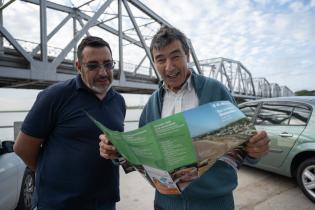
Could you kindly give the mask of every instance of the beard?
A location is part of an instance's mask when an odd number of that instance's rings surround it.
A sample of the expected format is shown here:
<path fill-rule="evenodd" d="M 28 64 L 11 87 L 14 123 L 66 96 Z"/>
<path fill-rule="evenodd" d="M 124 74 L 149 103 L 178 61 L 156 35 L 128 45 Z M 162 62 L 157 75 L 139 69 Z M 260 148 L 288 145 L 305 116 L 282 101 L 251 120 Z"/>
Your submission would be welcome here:
<path fill-rule="evenodd" d="M 91 91 L 95 93 L 96 94 L 101 94 L 106 93 L 111 86 L 111 84 L 108 85 L 103 87 L 100 87 L 93 85 L 89 87 Z"/>
<path fill-rule="evenodd" d="M 90 84 L 90 87 L 92 91 L 98 94 L 103 94 L 101 93 L 107 92 L 107 90 L 111 87 L 112 79 L 110 76 L 105 76 L 107 77 L 99 77 L 95 79 L 94 79 L 92 84 Z M 107 84 L 101 85 L 97 84 L 100 83 L 98 82 L 103 83 L 105 82 Z"/>
<path fill-rule="evenodd" d="M 102 94 L 106 93 L 111 86 L 112 81 L 112 77 L 110 75 L 106 76 L 103 76 L 95 78 L 91 81 L 91 80 L 89 81 L 85 74 L 82 75 L 81 73 L 81 77 L 84 83 L 89 90 L 96 94 Z"/>

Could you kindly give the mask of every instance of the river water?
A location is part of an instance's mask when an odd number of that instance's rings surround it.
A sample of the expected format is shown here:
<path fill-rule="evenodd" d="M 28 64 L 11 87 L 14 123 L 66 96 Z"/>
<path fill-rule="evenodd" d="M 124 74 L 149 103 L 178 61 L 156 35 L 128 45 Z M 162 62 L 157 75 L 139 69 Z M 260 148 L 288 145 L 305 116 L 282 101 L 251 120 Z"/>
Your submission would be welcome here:
<path fill-rule="evenodd" d="M 13 123 L 17 121 L 23 121 L 28 111 L 34 102 L 39 91 L 39 90 L 10 89 L 0 88 L 0 140 L 13 140 L 14 136 Z M 125 121 L 125 131 L 136 129 L 138 125 L 138 121 L 142 110 L 138 108 L 133 108 L 139 106 L 143 106 L 146 102 L 149 96 L 150 95 L 130 94 L 122 94 L 125 99 L 128 108 L 127 111 Z"/>

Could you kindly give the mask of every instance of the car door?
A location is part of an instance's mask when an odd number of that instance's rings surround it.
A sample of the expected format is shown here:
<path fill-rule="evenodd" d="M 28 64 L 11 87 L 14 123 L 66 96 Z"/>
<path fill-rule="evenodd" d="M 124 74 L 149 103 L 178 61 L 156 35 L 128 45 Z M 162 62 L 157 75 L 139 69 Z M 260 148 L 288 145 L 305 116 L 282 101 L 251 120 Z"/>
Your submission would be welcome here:
<path fill-rule="evenodd" d="M 308 108 L 298 103 L 290 102 L 263 102 L 256 116 L 255 122 L 255 126 L 257 130 L 265 130 L 267 133 L 270 140 L 270 149 L 269 154 L 262 158 L 259 162 L 257 166 L 262 167 L 266 169 L 274 169 L 279 168 L 296 142 L 298 138 L 302 132 L 305 128 L 307 121 L 308 117 L 306 117 L 308 112 Z"/>
<path fill-rule="evenodd" d="M 14 209 L 17 201 L 18 195 L 18 190 L 17 186 L 18 178 L 17 176 L 18 172 L 18 168 L 17 166 L 20 161 L 15 154 L 12 149 L 7 149 L 9 148 L 8 146 L 9 142 L 2 142 L 0 141 L 1 146 L 0 151 L 0 205 L 1 209 L 5 209 L 10 210 Z M 13 141 L 12 144 L 13 146 Z"/>

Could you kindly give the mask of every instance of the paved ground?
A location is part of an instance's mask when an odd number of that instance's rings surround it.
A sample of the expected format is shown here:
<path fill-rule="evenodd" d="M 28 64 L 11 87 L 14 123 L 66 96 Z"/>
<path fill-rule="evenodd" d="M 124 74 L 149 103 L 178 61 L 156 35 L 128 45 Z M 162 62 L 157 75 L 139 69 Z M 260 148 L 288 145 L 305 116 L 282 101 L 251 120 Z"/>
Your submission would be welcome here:
<path fill-rule="evenodd" d="M 315 210 L 315 205 L 306 198 L 296 185 L 293 180 L 285 177 L 255 169 L 243 166 L 239 174 L 239 185 L 234 193 L 235 199 L 236 210 L 311 210 Z M 137 172 L 133 172 L 127 175 L 126 175 L 121 170 L 121 200 L 117 206 L 117 210 L 153 210 L 153 202 L 154 190 Z"/>

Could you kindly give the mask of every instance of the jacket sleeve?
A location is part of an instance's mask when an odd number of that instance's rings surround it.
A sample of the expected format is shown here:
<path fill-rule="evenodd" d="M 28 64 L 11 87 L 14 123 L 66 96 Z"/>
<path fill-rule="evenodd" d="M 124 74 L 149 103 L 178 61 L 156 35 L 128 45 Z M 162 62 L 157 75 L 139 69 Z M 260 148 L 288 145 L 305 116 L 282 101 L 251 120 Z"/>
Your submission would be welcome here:
<path fill-rule="evenodd" d="M 146 104 L 142 111 L 140 117 L 138 126 L 139 128 L 145 125 L 146 123 L 145 117 L 147 112 L 147 106 Z"/>
<path fill-rule="evenodd" d="M 156 120 L 161 118 L 161 105 L 159 99 L 159 92 L 157 91 L 153 93 L 144 107 L 142 112 L 140 116 L 139 123 L 139 127 L 141 127 L 152 121 Z"/>

